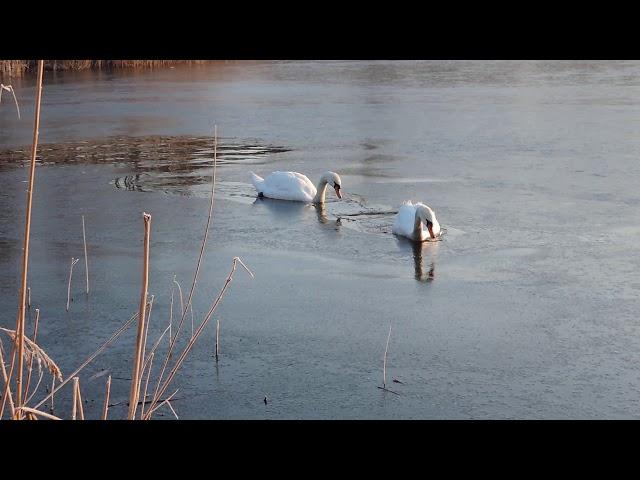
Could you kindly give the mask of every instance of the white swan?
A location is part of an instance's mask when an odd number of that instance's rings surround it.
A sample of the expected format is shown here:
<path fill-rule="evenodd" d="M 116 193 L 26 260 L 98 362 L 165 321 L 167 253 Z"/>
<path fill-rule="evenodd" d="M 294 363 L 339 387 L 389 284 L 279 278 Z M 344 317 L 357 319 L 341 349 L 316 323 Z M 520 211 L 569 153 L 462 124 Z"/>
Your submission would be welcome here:
<path fill-rule="evenodd" d="M 253 183 L 260 196 L 276 199 L 285 200 L 318 203 L 324 203 L 327 184 L 331 184 L 334 188 L 338 198 L 342 198 L 341 191 L 341 180 L 338 174 L 331 172 L 326 172 L 322 175 L 318 184 L 317 189 L 313 184 L 305 175 L 295 172 L 276 171 L 272 173 L 264 179 L 253 172 L 251 174 Z"/>
<path fill-rule="evenodd" d="M 416 203 L 414 204 L 410 201 L 404 202 L 396 216 L 392 230 L 393 234 L 404 236 L 413 241 L 423 242 L 429 238 L 434 239 L 440 235 L 441 229 L 434 211 L 428 206 L 422 203 Z M 424 223 L 427 228 L 426 232 L 423 228 Z"/>

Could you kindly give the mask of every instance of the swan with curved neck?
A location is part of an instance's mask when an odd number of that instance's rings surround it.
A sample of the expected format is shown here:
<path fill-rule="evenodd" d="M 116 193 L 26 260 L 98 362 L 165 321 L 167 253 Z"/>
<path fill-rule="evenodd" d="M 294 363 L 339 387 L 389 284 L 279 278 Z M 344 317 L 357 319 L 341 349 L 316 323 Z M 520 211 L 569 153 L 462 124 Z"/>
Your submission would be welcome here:
<path fill-rule="evenodd" d="M 276 171 L 263 178 L 250 171 L 253 184 L 258 192 L 259 196 L 275 199 L 306 202 L 321 204 L 325 202 L 326 190 L 329 184 L 333 187 L 338 198 L 342 198 L 341 189 L 341 180 L 338 174 L 330 171 L 323 173 L 319 181 L 317 187 L 304 175 L 297 172 Z"/>
<path fill-rule="evenodd" d="M 429 239 L 434 239 L 441 235 L 441 229 L 434 211 L 428 206 L 422 203 L 414 203 L 408 201 L 404 202 L 395 218 L 392 230 L 394 234 L 406 237 L 413 241 L 422 242 Z"/>

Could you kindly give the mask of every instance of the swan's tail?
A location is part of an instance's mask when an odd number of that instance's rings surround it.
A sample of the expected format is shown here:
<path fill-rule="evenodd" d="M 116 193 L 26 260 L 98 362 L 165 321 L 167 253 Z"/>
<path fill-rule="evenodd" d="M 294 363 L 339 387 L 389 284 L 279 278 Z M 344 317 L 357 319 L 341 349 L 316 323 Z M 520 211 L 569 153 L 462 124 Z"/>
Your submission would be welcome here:
<path fill-rule="evenodd" d="M 250 173 L 254 187 L 261 193 L 262 192 L 262 188 L 264 181 L 264 179 L 253 172 L 252 171 L 248 173 Z"/>

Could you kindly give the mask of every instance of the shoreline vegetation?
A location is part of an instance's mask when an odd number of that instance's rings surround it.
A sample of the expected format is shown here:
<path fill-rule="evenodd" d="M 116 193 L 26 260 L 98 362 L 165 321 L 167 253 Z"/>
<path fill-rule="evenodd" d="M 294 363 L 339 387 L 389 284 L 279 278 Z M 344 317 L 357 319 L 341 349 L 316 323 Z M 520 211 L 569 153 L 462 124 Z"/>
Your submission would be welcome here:
<path fill-rule="evenodd" d="M 45 60 L 44 65 L 44 71 L 61 71 L 70 70 L 75 71 L 93 69 L 93 70 L 129 68 L 154 68 L 163 67 L 181 64 L 187 64 L 191 65 L 208 63 L 211 60 Z M 0 73 L 12 76 L 16 76 L 37 71 L 37 61 L 33 60 L 0 60 Z"/>

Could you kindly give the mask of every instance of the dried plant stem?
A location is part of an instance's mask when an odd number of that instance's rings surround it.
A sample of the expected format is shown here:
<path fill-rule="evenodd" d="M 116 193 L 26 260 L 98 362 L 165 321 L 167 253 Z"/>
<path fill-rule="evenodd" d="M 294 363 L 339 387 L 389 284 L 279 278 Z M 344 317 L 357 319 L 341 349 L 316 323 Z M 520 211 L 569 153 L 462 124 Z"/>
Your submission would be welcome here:
<path fill-rule="evenodd" d="M 89 281 L 88 264 L 87 247 L 86 243 L 85 224 L 84 215 L 82 215 L 83 240 L 84 248 L 85 267 L 86 279 L 86 293 L 88 296 L 89 292 Z"/>
<path fill-rule="evenodd" d="M 33 356 L 31 356 L 28 369 L 28 374 L 26 383 L 25 387 L 24 396 L 26 397 L 28 393 L 31 378 L 32 374 L 33 360 Z M 37 344 L 37 336 L 39 320 L 39 309 L 35 309 L 36 315 L 34 325 L 33 342 Z"/>
<path fill-rule="evenodd" d="M 107 380 L 106 387 L 106 392 L 102 415 L 102 420 L 107 420 L 108 412 L 109 399 L 110 395 L 111 381 L 111 375 L 109 375 Z"/>
<path fill-rule="evenodd" d="M 152 364 L 153 362 L 154 352 L 150 353 L 148 365 L 147 376 L 143 393 L 143 400 L 146 400 L 149 381 L 152 369 Z M 144 408 L 145 402 L 143 401 L 141 406 L 140 419 L 142 419 L 144 415 Z M 143 369 L 143 375 L 144 373 L 144 367 Z"/>
<path fill-rule="evenodd" d="M 190 304 L 189 307 L 190 307 L 191 319 L 191 337 L 193 337 L 194 331 L 194 316 L 192 304 Z"/>
<path fill-rule="evenodd" d="M 173 317 L 173 313 L 174 293 L 174 288 L 172 284 L 171 291 L 170 312 L 169 325 L 168 327 L 169 331 L 169 335 L 168 340 L 169 338 L 169 345 L 171 342 L 171 333 Z M 175 275 L 174 277 L 174 282 L 175 280 Z"/>
<path fill-rule="evenodd" d="M 217 124 L 214 127 L 214 155 L 212 177 L 210 201 L 206 224 L 202 242 L 197 262 L 193 280 L 187 303 L 187 309 L 191 304 L 193 295 L 197 281 L 208 236 L 214 206 L 217 160 Z M 182 310 L 181 318 L 175 333 L 171 340 L 168 351 L 159 376 L 154 399 L 158 400 L 157 390 L 162 381 L 166 369 L 173 352 L 176 342 L 178 334 L 182 327 L 186 316 L 187 310 L 183 305 Z"/>
<path fill-rule="evenodd" d="M 159 390 L 158 394 L 154 396 L 151 406 L 145 418 L 149 419 L 154 410 L 155 402 L 164 394 L 173 378 L 200 335 L 206 326 L 233 279 L 234 274 L 238 263 L 249 273 L 252 278 L 254 277 L 253 273 L 248 268 L 239 257 L 234 257 L 231 270 L 226 279 L 223 287 L 214 301 L 205 317 L 181 354 Z"/>
<path fill-rule="evenodd" d="M 66 309 L 67 313 L 69 311 L 70 303 L 70 294 L 72 275 L 74 265 L 80 260 L 72 257 L 71 262 L 69 275 L 68 286 L 68 293 L 67 300 Z"/>
<path fill-rule="evenodd" d="M 177 414 L 169 401 L 167 400 L 166 402 L 168 406 L 171 410 L 176 419 L 179 420 L 179 418 Z"/>
<path fill-rule="evenodd" d="M 83 403 L 81 395 L 79 380 L 79 378 L 78 377 L 77 387 L 76 385 L 77 390 L 77 394 L 78 410 L 80 418 L 80 420 L 84 420 Z"/>
<path fill-rule="evenodd" d="M 52 384 L 50 396 L 51 400 L 50 411 L 52 414 L 54 410 L 54 400 L 55 386 L 55 382 L 56 380 L 54 376 L 52 379 Z M 39 404 L 34 408 L 37 408 L 41 405 Z M 46 399 L 41 402 L 42 404 L 47 399 L 45 398 Z"/>
<path fill-rule="evenodd" d="M 53 420 L 61 420 L 61 418 L 55 416 L 32 408 L 26 407 L 20 407 L 19 410 L 21 411 L 30 413 L 36 415 L 41 416 L 41 417 Z"/>
<path fill-rule="evenodd" d="M 142 347 L 142 354 L 141 358 L 145 360 L 148 332 L 149 324 L 153 305 L 155 296 L 151 294 L 151 298 L 147 305 L 148 310 L 147 319 L 144 329 L 144 337 Z M 144 365 L 141 370 L 144 371 Z M 146 366 L 146 361 L 145 364 Z"/>
<path fill-rule="evenodd" d="M 2 397 L 2 401 L 0 407 L 0 418 L 2 417 L 7 400 L 7 399 L 11 398 L 12 412 L 14 412 L 15 406 L 13 402 L 12 397 L 10 385 L 10 381 L 14 372 L 16 353 L 17 346 L 15 340 L 12 342 L 11 357 L 11 361 L 8 374 L 6 379 Z"/>
<path fill-rule="evenodd" d="M 15 342 L 17 346 L 17 355 L 18 367 L 16 385 L 16 404 L 19 408 L 23 406 L 23 378 L 25 311 L 28 268 L 30 232 L 36 159 L 38 141 L 40 117 L 40 111 L 42 92 L 42 82 L 44 66 L 44 60 L 38 60 L 38 66 L 37 89 L 35 103 L 35 112 L 33 134 L 33 138 L 28 186 L 24 237 L 23 246 L 22 271 L 19 305 L 16 326 L 16 335 Z M 17 418 L 21 418 L 22 414 L 17 411 Z M 11 380 L 11 373 L 6 385 L 8 386 Z"/>
<path fill-rule="evenodd" d="M 151 215 L 143 212 L 144 226 L 144 244 L 142 281 L 140 301 L 140 308 L 138 318 L 138 327 L 131 386 L 129 404 L 128 420 L 134 420 L 138 401 L 140 385 L 140 377 L 142 361 L 143 342 L 146 314 L 147 294 L 149 275 L 149 249 L 151 221 Z"/>
<path fill-rule="evenodd" d="M 79 378 L 74 376 L 73 381 L 73 393 L 72 404 L 73 402 L 72 409 L 71 420 L 76 420 L 77 410 L 78 405 L 79 383 Z"/>
<path fill-rule="evenodd" d="M 21 119 L 19 107 L 15 93 L 15 91 L 12 86 L 13 85 L 4 85 L 0 83 L 0 102 L 1 104 L 2 93 L 3 89 L 11 92 L 13 96 L 17 111 L 17 115 L 19 120 Z"/>
<path fill-rule="evenodd" d="M 176 285 L 178 288 L 179 295 L 181 308 L 180 312 L 184 312 L 184 307 L 183 294 L 180 283 L 176 280 L 176 276 L 174 274 L 174 278 L 173 281 Z M 177 332 L 176 330 L 176 334 L 177 336 Z"/>
<path fill-rule="evenodd" d="M 219 341 L 220 323 L 220 319 L 218 316 L 216 324 L 216 333 L 215 352 L 215 356 L 216 362 L 218 361 L 219 351 Z"/>
<path fill-rule="evenodd" d="M 386 369 L 387 355 L 389 342 L 391 331 L 391 322 L 390 324 L 389 331 L 385 349 L 383 364 L 383 388 L 386 388 Z"/>
<path fill-rule="evenodd" d="M 7 373 L 5 368 L 4 357 L 2 342 L 0 340 L 0 365 L 2 373 L 2 377 L 4 382 L 7 387 L 8 385 L 8 378 Z M 12 419 L 15 415 L 15 410 L 13 400 L 10 389 L 6 388 L 6 392 L 8 392 L 8 396 L 10 411 L 10 416 Z M 4 411 L 4 402 L 0 411 L 0 420 L 2 418 Z"/>
<path fill-rule="evenodd" d="M 178 388 L 176 391 L 164 400 L 154 408 L 151 408 L 151 406 L 147 415 L 147 419 L 151 417 L 151 415 L 163 405 L 168 402 L 176 395 L 179 390 Z M 153 407 L 153 403 L 152 402 L 152 407 Z"/>
<path fill-rule="evenodd" d="M 44 375 L 44 370 L 40 369 L 39 373 L 39 377 L 35 387 L 34 388 L 33 392 L 28 397 L 25 402 L 25 404 L 28 404 L 35 395 L 40 385 Z M 25 392 L 25 396 L 27 396 L 28 392 Z"/>
<path fill-rule="evenodd" d="M 30 291 L 30 287 L 27 287 L 27 307 L 30 308 L 31 306 L 31 300 Z"/>
<path fill-rule="evenodd" d="M 46 401 L 50 398 L 52 399 L 52 408 L 53 406 L 53 395 L 65 385 L 84 368 L 121 335 L 134 321 L 138 317 L 138 313 L 135 313 L 132 317 L 119 328 L 111 337 L 79 366 L 73 373 L 68 376 L 66 380 L 62 381 L 58 387 L 54 388 L 55 382 L 52 386 L 51 393 L 39 402 L 34 408 L 39 408 Z"/>

